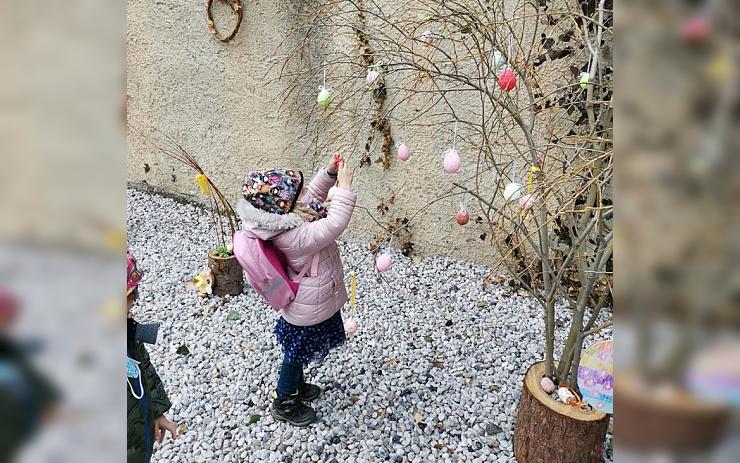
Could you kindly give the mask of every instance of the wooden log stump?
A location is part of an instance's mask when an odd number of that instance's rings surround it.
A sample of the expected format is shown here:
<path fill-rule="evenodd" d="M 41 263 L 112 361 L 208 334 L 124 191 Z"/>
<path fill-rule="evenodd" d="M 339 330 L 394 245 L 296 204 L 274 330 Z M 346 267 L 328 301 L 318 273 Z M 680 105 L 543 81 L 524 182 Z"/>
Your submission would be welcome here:
<path fill-rule="evenodd" d="M 641 452 L 659 452 L 684 455 L 706 452 L 714 448 L 726 434 L 731 415 L 729 408 L 716 404 L 703 402 L 686 392 L 676 387 L 666 386 L 662 388 L 651 387 L 643 384 L 636 372 L 620 372 L 619 388 L 615 390 L 615 401 L 619 400 L 620 417 L 614 429 L 614 442 L 621 448 Z"/>
<path fill-rule="evenodd" d="M 522 392 L 518 406 L 516 425 L 513 440 L 515 457 L 519 463 L 599 463 L 610 416 L 596 410 L 584 411 L 577 407 L 565 404 L 551 398 L 539 385 L 545 370 L 544 361 L 531 366 L 525 376 Z"/>
<path fill-rule="evenodd" d="M 244 289 L 244 281 L 243 270 L 234 255 L 223 259 L 209 252 L 209 265 L 213 274 L 213 294 L 221 297 L 227 295 L 233 296 L 241 294 Z"/>

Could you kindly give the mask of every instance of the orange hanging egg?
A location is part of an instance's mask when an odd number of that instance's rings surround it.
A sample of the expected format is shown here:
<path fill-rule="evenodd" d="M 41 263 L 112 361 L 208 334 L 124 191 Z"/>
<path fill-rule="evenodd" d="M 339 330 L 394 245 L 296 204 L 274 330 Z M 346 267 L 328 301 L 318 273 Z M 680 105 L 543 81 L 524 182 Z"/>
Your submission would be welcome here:
<path fill-rule="evenodd" d="M 470 218 L 467 210 L 463 208 L 459 208 L 455 216 L 456 221 L 459 225 L 463 226 L 467 224 L 468 223 Z"/>

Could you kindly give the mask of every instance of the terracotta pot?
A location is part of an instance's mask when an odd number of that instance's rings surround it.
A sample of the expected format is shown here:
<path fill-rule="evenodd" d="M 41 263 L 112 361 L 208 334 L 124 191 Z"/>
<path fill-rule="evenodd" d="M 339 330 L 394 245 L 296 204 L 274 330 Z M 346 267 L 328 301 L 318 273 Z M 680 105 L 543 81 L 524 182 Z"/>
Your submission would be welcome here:
<path fill-rule="evenodd" d="M 213 283 L 213 295 L 222 296 L 228 295 L 233 296 L 241 294 L 244 290 L 244 281 L 243 270 L 235 256 L 225 257 L 219 257 L 209 252 L 209 266 L 212 270 L 214 282 Z"/>
<path fill-rule="evenodd" d="M 596 410 L 585 411 L 577 407 L 565 404 L 550 397 L 542 388 L 540 383 L 545 370 L 545 362 L 538 362 L 531 366 L 525 375 L 522 392 L 518 406 L 516 424 L 513 438 L 514 452 L 518 463 L 599 463 L 610 417 Z"/>

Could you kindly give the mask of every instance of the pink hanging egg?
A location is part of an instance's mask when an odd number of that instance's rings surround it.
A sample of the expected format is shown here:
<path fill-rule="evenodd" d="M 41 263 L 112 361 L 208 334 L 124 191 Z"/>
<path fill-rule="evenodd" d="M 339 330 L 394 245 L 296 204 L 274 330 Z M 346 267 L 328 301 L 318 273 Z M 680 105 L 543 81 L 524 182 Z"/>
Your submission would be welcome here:
<path fill-rule="evenodd" d="M 358 329 L 358 325 L 357 321 L 353 318 L 349 318 L 344 324 L 344 328 L 346 333 L 351 335 L 352 334 L 356 333 Z"/>
<path fill-rule="evenodd" d="M 467 210 L 463 208 L 459 208 L 457 212 L 455 217 L 458 224 L 462 226 L 466 225 L 469 221 L 470 218 Z"/>
<path fill-rule="evenodd" d="M 409 148 L 405 143 L 401 143 L 398 147 L 397 151 L 397 155 L 400 160 L 404 161 L 408 160 L 410 156 L 410 152 Z"/>
<path fill-rule="evenodd" d="M 500 76 L 498 82 L 501 89 L 508 92 L 512 90 L 516 85 L 517 80 L 514 72 L 510 68 L 506 68 Z"/>
<path fill-rule="evenodd" d="M 685 20 L 681 26 L 680 34 L 686 42 L 697 43 L 705 41 L 708 37 L 710 33 L 710 26 L 708 18 L 702 14 L 694 14 Z"/>
<path fill-rule="evenodd" d="M 543 390 L 549 394 L 550 393 L 554 392 L 556 388 L 556 386 L 552 380 L 548 377 L 547 376 L 543 376 L 540 383 Z"/>
<path fill-rule="evenodd" d="M 385 272 L 389 270 L 392 264 L 392 260 L 390 254 L 386 252 L 382 254 L 377 258 L 376 265 L 377 269 L 381 272 Z"/>
<path fill-rule="evenodd" d="M 461 163 L 460 157 L 458 151 L 454 148 L 448 150 L 445 155 L 443 161 L 443 167 L 446 173 L 458 173 Z"/>
<path fill-rule="evenodd" d="M 532 208 L 533 207 L 535 202 L 532 194 L 527 194 L 519 198 L 519 202 L 520 208 L 524 210 L 528 210 Z"/>

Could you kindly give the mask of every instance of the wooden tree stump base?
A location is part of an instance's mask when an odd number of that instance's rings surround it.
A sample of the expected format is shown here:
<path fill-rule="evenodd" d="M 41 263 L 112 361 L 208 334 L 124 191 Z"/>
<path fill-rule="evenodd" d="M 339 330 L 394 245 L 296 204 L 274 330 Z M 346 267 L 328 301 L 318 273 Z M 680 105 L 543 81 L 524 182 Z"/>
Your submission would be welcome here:
<path fill-rule="evenodd" d="M 519 401 L 516 424 L 513 440 L 515 457 L 519 463 L 599 463 L 610 416 L 598 411 L 584 411 L 577 407 L 565 404 L 551 398 L 539 385 L 545 370 L 544 361 L 531 366 L 525 375 L 522 393 Z"/>
<path fill-rule="evenodd" d="M 209 253 L 209 265 L 213 274 L 213 294 L 221 297 L 226 295 L 235 296 L 241 294 L 244 289 L 244 281 L 243 270 L 234 255 L 226 258 L 219 257 Z"/>

